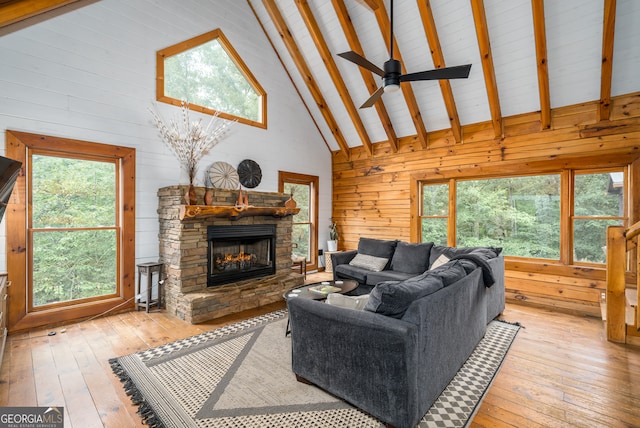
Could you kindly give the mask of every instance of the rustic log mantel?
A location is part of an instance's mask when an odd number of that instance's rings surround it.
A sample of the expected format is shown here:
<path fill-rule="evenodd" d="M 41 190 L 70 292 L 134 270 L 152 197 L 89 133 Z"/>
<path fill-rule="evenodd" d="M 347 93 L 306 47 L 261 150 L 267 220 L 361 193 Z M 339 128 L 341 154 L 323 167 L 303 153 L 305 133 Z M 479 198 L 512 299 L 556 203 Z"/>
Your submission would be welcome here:
<path fill-rule="evenodd" d="M 298 214 L 301 208 L 273 207 L 239 206 L 218 206 L 196 205 L 180 205 L 179 220 L 185 220 L 197 218 L 213 217 L 235 219 L 250 216 L 265 216 L 282 217 Z"/>

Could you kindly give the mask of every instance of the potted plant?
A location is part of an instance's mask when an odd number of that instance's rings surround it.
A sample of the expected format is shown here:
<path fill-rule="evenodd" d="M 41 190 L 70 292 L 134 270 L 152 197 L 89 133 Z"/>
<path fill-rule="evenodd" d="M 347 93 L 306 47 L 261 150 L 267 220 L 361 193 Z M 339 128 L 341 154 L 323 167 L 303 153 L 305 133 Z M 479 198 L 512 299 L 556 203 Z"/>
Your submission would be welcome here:
<path fill-rule="evenodd" d="M 327 251 L 329 252 L 333 252 L 337 251 L 338 239 L 338 235 L 336 223 L 331 219 L 329 227 L 329 239 L 327 242 Z"/>

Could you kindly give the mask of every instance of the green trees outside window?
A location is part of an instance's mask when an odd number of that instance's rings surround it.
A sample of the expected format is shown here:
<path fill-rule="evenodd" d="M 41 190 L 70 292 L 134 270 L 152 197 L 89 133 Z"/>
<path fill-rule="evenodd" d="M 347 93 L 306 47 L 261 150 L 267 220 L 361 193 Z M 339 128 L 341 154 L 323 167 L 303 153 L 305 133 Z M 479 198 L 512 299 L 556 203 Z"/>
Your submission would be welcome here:
<path fill-rule="evenodd" d="M 30 227 L 33 257 L 32 276 L 32 307 L 50 304 L 115 294 L 117 290 L 117 238 L 117 208 L 116 163 L 33 154 L 32 158 L 31 177 L 31 201 L 32 205 Z"/>
<path fill-rule="evenodd" d="M 422 198 L 422 217 L 421 221 L 422 235 L 424 240 L 443 246 L 447 245 L 449 206 L 449 188 L 448 184 L 423 185 Z"/>
<path fill-rule="evenodd" d="M 539 258 L 556 259 L 560 258 L 560 176 L 552 175 L 502 178 L 482 180 L 460 181 L 457 185 L 456 211 L 457 237 L 457 246 L 487 246 L 503 247 L 504 254 Z"/>
<path fill-rule="evenodd" d="M 183 100 L 189 104 L 189 108 L 209 114 L 219 114 L 223 119 L 235 120 L 250 125 L 266 128 L 266 94 L 247 66 L 220 29 L 217 29 L 158 51 L 157 56 L 157 100 L 180 106 Z"/>
<path fill-rule="evenodd" d="M 573 224 L 574 246 L 574 257 L 576 261 L 582 262 L 605 263 L 606 227 L 616 225 L 623 225 L 624 217 L 624 186 L 623 173 L 612 173 L 576 174 L 574 181 L 574 209 Z"/>
<path fill-rule="evenodd" d="M 165 95 L 178 99 L 184 99 L 192 103 L 255 121 L 260 121 L 259 100 L 259 94 L 255 91 L 235 64 L 231 59 L 217 40 L 213 40 L 206 43 L 166 59 L 165 64 Z"/>
<path fill-rule="evenodd" d="M 310 214 L 311 186 L 304 184 L 288 183 L 284 183 L 284 193 L 290 194 L 297 203 L 297 207 L 300 208 L 300 212 L 293 216 L 292 244 L 294 244 L 293 253 L 297 256 L 305 257 L 307 261 L 311 262 L 311 256 L 310 252 L 311 244 L 311 228 L 312 224 Z"/>
<path fill-rule="evenodd" d="M 455 180 L 455 192 L 449 192 L 450 183 L 422 184 L 421 238 L 423 242 L 434 242 L 438 245 L 444 245 L 449 241 L 449 217 L 453 214 L 455 222 L 455 244 L 460 247 L 475 246 L 487 246 L 502 247 L 504 255 L 557 260 L 561 258 L 561 242 L 563 234 L 574 237 L 569 241 L 572 262 L 583 263 L 605 263 L 606 228 L 610 225 L 619 225 L 624 223 L 624 176 L 622 171 L 591 172 L 573 171 L 568 176 L 572 177 L 566 193 L 574 203 L 563 211 L 562 204 L 568 202 L 561 199 L 563 181 L 560 173 L 530 176 L 495 178 L 472 180 Z M 448 212 L 452 197 L 456 213 Z M 561 216 L 563 212 L 571 213 L 564 223 Z M 562 229 L 571 226 L 571 231 Z"/>

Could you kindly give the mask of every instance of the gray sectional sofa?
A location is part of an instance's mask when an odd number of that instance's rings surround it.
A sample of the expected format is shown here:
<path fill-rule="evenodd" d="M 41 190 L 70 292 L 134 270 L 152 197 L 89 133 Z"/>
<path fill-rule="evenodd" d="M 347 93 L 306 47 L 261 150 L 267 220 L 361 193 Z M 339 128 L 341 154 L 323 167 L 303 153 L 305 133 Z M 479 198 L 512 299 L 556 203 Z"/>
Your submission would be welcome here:
<path fill-rule="evenodd" d="M 360 238 L 357 250 L 339 252 L 331 254 L 334 276 L 334 280 L 347 279 L 352 279 L 359 282 L 360 286 L 356 292 L 358 294 L 368 294 L 377 283 L 390 280 L 405 280 L 422 273 L 430 267 L 430 254 L 434 243 L 410 244 L 395 240 L 382 240 L 370 238 Z M 380 265 L 367 264 L 367 260 L 380 261 Z M 358 263 L 359 259 L 364 259 L 362 263 Z"/>
<path fill-rule="evenodd" d="M 383 281 L 373 286 L 364 310 L 356 310 L 307 299 L 291 299 L 287 302 L 291 326 L 293 370 L 299 380 L 314 384 L 392 426 L 401 427 L 414 427 L 462 366 L 484 334 L 488 323 L 504 310 L 504 261 L 499 250 L 486 248 L 455 249 L 430 245 L 428 266 L 443 254 L 449 254 L 451 259 L 440 266 L 402 280 Z"/>

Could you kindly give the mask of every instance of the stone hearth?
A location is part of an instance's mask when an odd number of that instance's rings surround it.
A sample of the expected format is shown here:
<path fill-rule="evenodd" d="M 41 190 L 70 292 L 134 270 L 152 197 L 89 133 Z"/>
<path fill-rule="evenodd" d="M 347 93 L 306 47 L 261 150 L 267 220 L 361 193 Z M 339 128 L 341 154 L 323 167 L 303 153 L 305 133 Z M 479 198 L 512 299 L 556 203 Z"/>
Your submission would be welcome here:
<path fill-rule="evenodd" d="M 158 210 L 160 225 L 159 241 L 160 245 L 160 262 L 164 264 L 165 273 L 164 294 L 167 310 L 179 318 L 194 324 L 220 317 L 226 315 L 280 301 L 284 292 L 293 287 L 303 284 L 304 278 L 291 270 L 291 246 L 292 216 L 278 217 L 267 215 L 246 216 L 236 219 L 209 217 L 200 217 L 180 220 L 180 206 L 185 204 L 184 197 L 188 186 L 170 186 L 158 190 L 159 204 Z M 207 227 L 211 225 L 241 225 L 244 224 L 276 224 L 276 270 L 274 275 L 240 281 L 207 288 Z M 248 191 L 249 204 L 258 207 L 282 207 L 289 196 L 279 193 L 257 192 Z M 238 195 L 238 191 L 214 189 L 214 206 L 234 206 Z M 203 203 L 205 188 L 196 188 L 199 203 Z"/>

